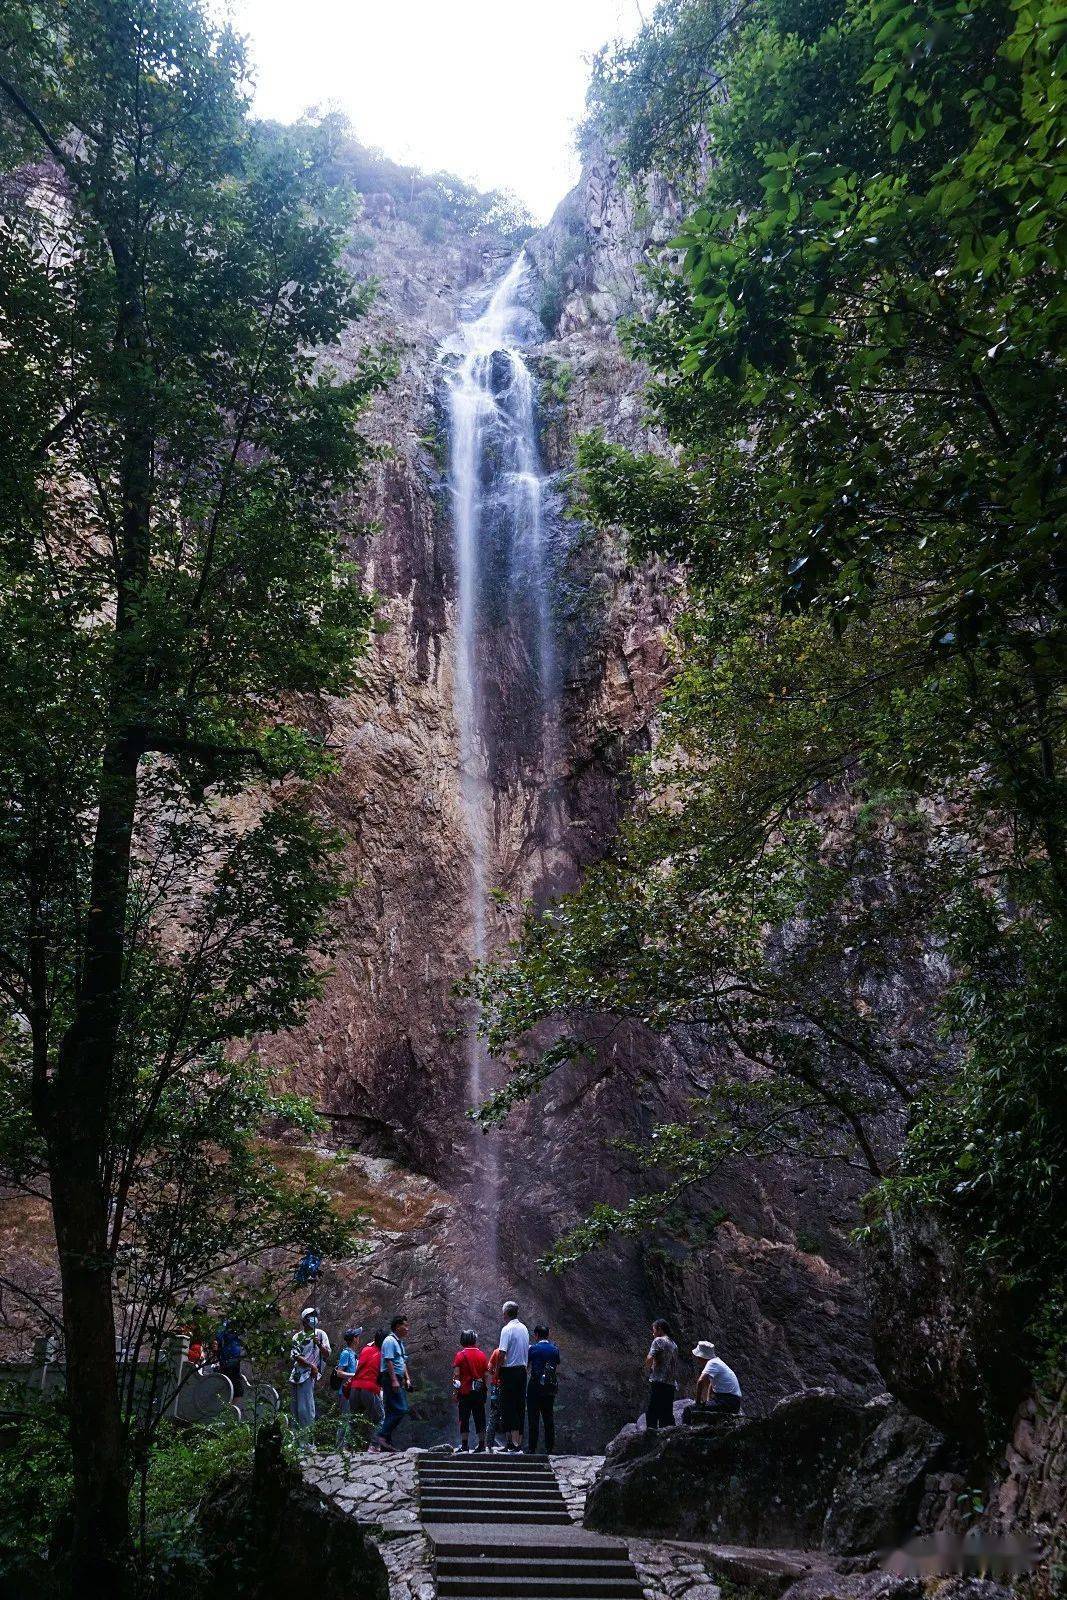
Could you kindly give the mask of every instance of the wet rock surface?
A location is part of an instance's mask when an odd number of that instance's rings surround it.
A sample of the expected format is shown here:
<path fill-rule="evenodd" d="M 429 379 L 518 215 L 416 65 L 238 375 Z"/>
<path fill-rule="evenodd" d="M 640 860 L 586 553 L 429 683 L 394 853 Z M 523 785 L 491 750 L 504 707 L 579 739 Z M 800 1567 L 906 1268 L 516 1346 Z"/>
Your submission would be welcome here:
<path fill-rule="evenodd" d="M 729 1219 L 695 1250 L 685 1243 L 624 1244 L 552 1281 L 535 1264 L 554 1237 L 598 1202 L 621 1203 L 643 1179 L 612 1139 L 641 1140 L 655 1123 L 682 1115 L 709 1068 L 703 1040 L 656 1038 L 638 1026 L 590 1024 L 588 1059 L 567 1066 L 505 1132 L 482 1137 L 467 1122 L 469 1007 L 452 992 L 472 958 L 469 844 L 463 813 L 455 707 L 457 595 L 438 352 L 461 310 L 508 262 L 453 233 L 428 245 L 386 208 L 368 208 L 354 266 L 382 284 L 369 324 L 353 331 L 341 361 L 383 338 L 400 351 L 400 380 L 378 403 L 372 430 L 387 447 L 358 510 L 377 525 L 352 546 L 378 596 L 387 630 L 375 639 L 358 694 L 330 704 L 322 731 L 339 758 L 321 805 L 346 840 L 355 890 L 342 912 L 341 945 L 325 990 L 303 1029 L 261 1045 L 330 1116 L 336 1149 L 389 1160 L 399 1187 L 407 1174 L 433 1185 L 435 1201 L 401 1228 L 371 1229 L 372 1252 L 362 1261 L 328 1262 L 315 1294 L 327 1327 L 383 1324 L 398 1308 L 408 1311 L 418 1391 L 406 1437 L 421 1443 L 455 1435 L 449 1371 L 461 1328 L 472 1323 L 490 1348 L 505 1293 L 517 1295 L 530 1321 L 547 1320 L 565 1353 L 557 1411 L 562 1450 L 600 1448 L 645 1403 L 641 1364 L 653 1315 L 673 1315 L 687 1344 L 711 1334 L 729 1354 L 752 1400 L 767 1405 L 807 1380 L 861 1392 L 875 1377 L 850 1240 L 855 1184 L 827 1185 L 780 1161 L 755 1174 L 733 1173 L 693 1199 L 695 1213 L 722 1207 Z M 677 576 L 661 566 L 634 569 L 618 542 L 564 520 L 562 477 L 551 488 L 553 606 L 561 683 L 559 764 L 548 774 L 534 753 L 493 735 L 488 943 L 498 949 L 514 931 L 523 899 L 543 905 L 611 846 L 629 790 L 628 759 L 655 741 L 659 700 L 671 666 L 664 635 L 682 597 Z M 538 375 L 545 466 L 562 476 L 572 465 L 576 437 L 592 427 L 633 446 L 653 444 L 640 401 L 644 375 L 622 351 L 614 320 L 641 293 L 637 264 L 669 234 L 670 196 L 655 195 L 647 228 L 621 193 L 610 160 L 597 158 L 556 222 L 529 243 L 531 310 L 543 309 L 545 288 L 563 260 L 559 307 L 530 362 Z M 493 670 L 503 704 L 522 661 L 505 631 Z"/>

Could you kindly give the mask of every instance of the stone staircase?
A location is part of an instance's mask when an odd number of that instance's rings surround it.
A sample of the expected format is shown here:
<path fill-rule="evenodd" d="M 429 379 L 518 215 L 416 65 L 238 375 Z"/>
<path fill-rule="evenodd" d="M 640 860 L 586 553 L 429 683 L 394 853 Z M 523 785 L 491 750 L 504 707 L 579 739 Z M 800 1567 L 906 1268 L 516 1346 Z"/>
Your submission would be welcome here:
<path fill-rule="evenodd" d="M 572 1522 L 549 1460 L 522 1456 L 455 1455 L 451 1457 L 425 1456 L 418 1461 L 417 1477 L 420 1514 L 433 1548 L 433 1568 L 437 1600 L 609 1600 L 642 1600 L 642 1587 L 624 1544 L 588 1532 Z"/>
<path fill-rule="evenodd" d="M 547 1458 L 518 1454 L 458 1453 L 450 1455 L 428 1455 L 418 1458 L 417 1487 L 422 1522 L 475 1523 L 572 1524 L 555 1475 Z"/>
<path fill-rule="evenodd" d="M 550 1536 L 540 1539 L 536 1545 L 488 1545 L 473 1538 L 435 1542 L 434 1573 L 438 1600 L 517 1600 L 520 1596 L 533 1600 L 641 1600 L 642 1588 L 624 1546 L 554 1542 Z"/>

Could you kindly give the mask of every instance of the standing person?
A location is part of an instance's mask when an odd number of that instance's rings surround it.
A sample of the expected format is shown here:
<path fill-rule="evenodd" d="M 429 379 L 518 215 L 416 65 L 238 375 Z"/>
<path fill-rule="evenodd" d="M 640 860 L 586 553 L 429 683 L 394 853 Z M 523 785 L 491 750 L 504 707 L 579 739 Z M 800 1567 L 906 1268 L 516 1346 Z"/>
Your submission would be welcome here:
<path fill-rule="evenodd" d="M 348 1328 L 343 1335 L 343 1344 L 330 1381 L 337 1384 L 339 1420 L 335 1446 L 340 1449 L 350 1444 L 351 1433 L 350 1416 L 351 1412 L 349 1382 L 355 1375 L 357 1368 L 357 1345 L 362 1328 Z"/>
<path fill-rule="evenodd" d="M 291 1346 L 292 1366 L 290 1374 L 291 1407 L 294 1426 L 306 1435 L 310 1434 L 316 1418 L 315 1385 L 322 1378 L 323 1363 L 330 1353 L 329 1339 L 318 1325 L 318 1313 L 316 1307 L 308 1306 L 301 1312 L 301 1326 L 293 1336 Z"/>
<path fill-rule="evenodd" d="M 381 1393 L 381 1351 L 386 1335 L 381 1329 L 375 1331 L 371 1341 L 360 1350 L 354 1375 L 346 1384 L 350 1417 L 364 1417 L 371 1423 L 376 1435 L 386 1418 Z M 382 1448 L 375 1437 L 368 1442 L 368 1449 L 374 1453 Z"/>
<path fill-rule="evenodd" d="M 245 1350 L 243 1343 L 236 1326 L 230 1319 L 225 1319 L 215 1335 L 216 1360 L 220 1372 L 230 1380 L 235 1400 L 241 1398 L 246 1390 L 241 1368 Z"/>
<path fill-rule="evenodd" d="M 390 1451 L 396 1450 L 391 1435 L 408 1414 L 407 1393 L 413 1388 L 405 1343 L 410 1323 L 405 1315 L 399 1314 L 391 1320 L 390 1333 L 383 1342 L 381 1350 L 382 1367 L 381 1380 L 385 1417 L 376 1437 L 379 1448 Z"/>
<path fill-rule="evenodd" d="M 473 1418 L 477 1438 L 476 1453 L 486 1452 L 486 1390 L 489 1359 L 478 1346 L 476 1331 L 468 1329 L 461 1333 L 461 1347 L 454 1358 L 453 1386 L 458 1408 L 461 1452 L 467 1452 L 470 1422 Z"/>
<path fill-rule="evenodd" d="M 672 1426 L 674 1422 L 674 1405 L 677 1389 L 678 1361 L 678 1348 L 672 1336 L 670 1325 L 666 1319 L 658 1318 L 652 1325 L 652 1342 L 645 1360 L 645 1368 L 648 1374 L 649 1392 L 646 1413 L 646 1426 L 653 1430 L 663 1426 Z"/>
<path fill-rule="evenodd" d="M 559 1347 L 550 1339 L 548 1326 L 543 1324 L 534 1327 L 534 1342 L 529 1349 L 529 1373 L 527 1390 L 528 1442 L 529 1453 L 535 1454 L 538 1446 L 539 1426 L 543 1421 L 546 1453 L 551 1454 L 554 1449 L 554 1406 L 558 1385 L 558 1369 L 561 1358 Z"/>
<path fill-rule="evenodd" d="M 504 1355 L 500 1375 L 500 1400 L 501 1424 L 508 1441 L 507 1449 L 512 1453 L 521 1452 L 524 1419 L 530 1339 L 527 1327 L 519 1318 L 519 1305 L 513 1300 L 509 1300 L 501 1307 L 504 1320 L 498 1343 Z"/>
<path fill-rule="evenodd" d="M 692 1355 L 706 1362 L 698 1381 L 696 1398 L 699 1404 L 708 1406 L 730 1413 L 739 1413 L 741 1408 L 741 1388 L 735 1373 L 724 1361 L 717 1357 L 714 1343 L 701 1339 L 694 1348 Z"/>
<path fill-rule="evenodd" d="M 491 1452 L 495 1451 L 498 1434 L 502 1432 L 500 1401 L 500 1377 L 504 1356 L 503 1351 L 497 1346 L 490 1356 L 488 1364 L 489 1400 L 487 1436 L 487 1449 Z"/>

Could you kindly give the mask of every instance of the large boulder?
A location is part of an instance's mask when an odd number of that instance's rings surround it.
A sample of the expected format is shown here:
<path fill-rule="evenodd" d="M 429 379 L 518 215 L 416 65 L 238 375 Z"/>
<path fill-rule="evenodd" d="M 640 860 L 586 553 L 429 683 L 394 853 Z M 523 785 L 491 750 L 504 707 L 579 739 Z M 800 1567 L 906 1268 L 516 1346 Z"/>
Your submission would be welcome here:
<path fill-rule="evenodd" d="M 225 1481 L 202 1507 L 198 1520 L 204 1570 L 198 1591 L 208 1600 L 288 1600 L 301 1593 L 315 1596 L 315 1600 L 389 1600 L 389 1578 L 386 1566 L 367 1529 L 332 1506 L 307 1483 L 298 1469 L 283 1457 L 281 1430 L 276 1424 L 260 1432 L 252 1473 Z"/>
<path fill-rule="evenodd" d="M 926 1422 L 898 1405 L 890 1406 L 853 1461 L 845 1463 L 836 1483 L 820 1541 L 824 1548 L 838 1554 L 890 1548 L 900 1542 L 915 1526 L 928 1474 L 939 1465 L 946 1446 L 943 1436 Z"/>
<path fill-rule="evenodd" d="M 865 1275 L 870 1305 L 870 1325 L 878 1365 L 891 1392 L 909 1409 L 980 1455 L 990 1443 L 999 1443 L 1028 1387 L 1017 1311 L 1008 1292 L 989 1277 L 976 1279 L 973 1268 L 966 1268 L 954 1235 L 934 1209 L 910 1207 L 894 1213 L 870 1241 L 865 1258 Z"/>
<path fill-rule="evenodd" d="M 678 1426 L 655 1433 L 637 1432 L 613 1445 L 587 1499 L 585 1522 L 595 1530 L 778 1548 L 828 1548 L 844 1553 L 878 1548 L 897 1542 L 911 1531 L 926 1472 L 935 1464 L 943 1442 L 934 1430 L 903 1413 L 887 1396 L 866 1404 L 825 1391 L 809 1391 L 787 1398 L 765 1418 L 722 1417 L 702 1426 Z"/>

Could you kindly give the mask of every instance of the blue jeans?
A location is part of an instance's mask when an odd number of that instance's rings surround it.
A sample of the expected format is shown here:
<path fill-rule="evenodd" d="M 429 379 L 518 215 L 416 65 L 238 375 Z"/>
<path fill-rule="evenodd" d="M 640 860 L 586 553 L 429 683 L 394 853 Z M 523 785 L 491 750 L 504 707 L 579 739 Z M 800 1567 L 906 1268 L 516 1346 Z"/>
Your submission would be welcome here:
<path fill-rule="evenodd" d="M 385 1420 L 378 1432 L 378 1437 L 390 1441 L 392 1434 L 407 1415 L 409 1409 L 406 1391 L 402 1386 L 395 1390 L 390 1383 L 383 1387 L 383 1396 L 385 1412 Z"/>
<path fill-rule="evenodd" d="M 313 1379 L 308 1379 L 300 1383 L 291 1383 L 292 1400 L 291 1411 L 294 1427 L 308 1436 L 312 1433 L 316 1417 L 315 1386 Z"/>

